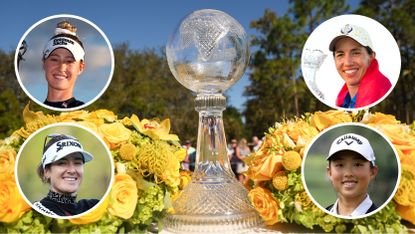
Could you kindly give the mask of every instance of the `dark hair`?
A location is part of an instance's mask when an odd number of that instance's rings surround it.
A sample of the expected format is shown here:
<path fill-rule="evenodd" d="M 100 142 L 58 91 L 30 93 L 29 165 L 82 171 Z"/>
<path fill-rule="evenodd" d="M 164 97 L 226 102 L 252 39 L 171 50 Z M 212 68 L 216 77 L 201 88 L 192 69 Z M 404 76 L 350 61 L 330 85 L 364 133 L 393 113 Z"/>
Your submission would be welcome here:
<path fill-rule="evenodd" d="M 41 162 L 38 166 L 36 171 L 38 175 L 41 179 L 43 183 L 50 183 L 50 178 L 46 178 L 44 174 L 45 170 L 48 169 L 49 171 L 51 164 L 46 165 L 44 169 L 43 166 L 43 165 Z"/>
<path fill-rule="evenodd" d="M 371 55 L 375 52 L 368 46 L 363 46 L 366 50 L 369 55 Z M 333 52 L 333 58 L 335 56 L 335 52 L 336 50 L 334 46 L 333 50 L 332 54 Z"/>
<path fill-rule="evenodd" d="M 336 159 L 336 157 L 340 154 L 338 153 L 347 151 L 359 156 L 363 158 L 367 161 L 369 162 L 370 166 L 371 169 L 375 167 L 375 163 L 367 160 L 365 157 L 358 153 L 354 151 L 350 150 L 343 150 L 339 151 L 331 156 L 328 160 L 329 168 L 331 163 L 331 162 Z"/>

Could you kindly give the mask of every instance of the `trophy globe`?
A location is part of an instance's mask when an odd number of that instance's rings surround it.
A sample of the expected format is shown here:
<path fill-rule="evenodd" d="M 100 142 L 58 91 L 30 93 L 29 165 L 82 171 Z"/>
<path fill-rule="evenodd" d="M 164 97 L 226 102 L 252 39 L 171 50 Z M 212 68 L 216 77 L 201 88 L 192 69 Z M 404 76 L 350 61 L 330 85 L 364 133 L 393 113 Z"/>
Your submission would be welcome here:
<path fill-rule="evenodd" d="M 234 18 L 219 10 L 205 9 L 191 13 L 183 19 L 169 39 L 166 48 L 168 64 L 172 73 L 179 83 L 197 94 L 195 101 L 195 108 L 199 113 L 199 122 L 195 171 L 190 182 L 173 205 L 174 213 L 166 217 L 164 225 L 166 230 L 179 233 L 237 233 L 246 232 L 261 225 L 263 221 L 252 206 L 247 196 L 247 191 L 235 177 L 232 171 L 228 156 L 222 114 L 226 107 L 226 99 L 222 93 L 240 79 L 248 65 L 249 57 L 249 45 L 246 33 L 243 28 Z"/>

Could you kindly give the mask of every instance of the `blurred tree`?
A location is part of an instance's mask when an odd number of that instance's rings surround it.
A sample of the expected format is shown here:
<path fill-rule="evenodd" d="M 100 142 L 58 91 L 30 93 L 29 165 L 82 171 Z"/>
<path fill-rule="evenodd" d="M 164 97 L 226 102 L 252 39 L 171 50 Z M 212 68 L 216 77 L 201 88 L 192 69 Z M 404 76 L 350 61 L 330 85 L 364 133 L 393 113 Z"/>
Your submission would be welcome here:
<path fill-rule="evenodd" d="M 223 116 L 224 125 L 226 136 L 227 142 L 230 142 L 231 139 L 235 139 L 239 140 L 243 137 L 246 137 L 244 130 L 244 126 L 242 120 L 242 115 L 238 110 L 238 109 L 232 106 L 228 106 L 226 110 L 224 111 Z"/>
<path fill-rule="evenodd" d="M 251 27 L 259 31 L 259 35 L 254 36 L 251 43 L 256 51 L 252 54 L 251 72 L 250 76 L 251 86 L 246 88 L 245 94 L 248 98 L 244 115 L 246 119 L 247 130 L 252 135 L 262 136 L 264 131 L 276 122 L 282 119 L 300 115 L 305 112 L 328 109 L 325 105 L 319 102 L 311 93 L 306 86 L 301 76 L 300 63 L 302 48 L 309 34 L 322 22 L 332 17 L 346 12 L 349 8 L 344 1 L 330 0 L 307 1 L 305 0 L 290 0 L 291 8 L 282 16 L 277 16 L 275 12 L 266 10 L 260 19 L 251 22 Z"/>
<path fill-rule="evenodd" d="M 378 21 L 386 27 L 391 33 L 397 42 L 401 53 L 401 70 L 399 79 L 394 89 L 387 98 L 372 109 L 374 110 L 395 115 L 400 120 L 409 124 L 415 120 L 415 89 L 413 88 L 415 85 L 415 62 L 413 58 L 415 54 L 415 13 L 415 1 L 411 0 L 375 0 L 373 1 L 363 0 L 355 13 L 370 17 Z"/>
<path fill-rule="evenodd" d="M 6 53 L 0 49 L 0 139 L 10 135 L 15 130 L 22 126 L 23 121 L 21 115 L 24 105 L 28 102 L 28 98 L 20 87 L 15 75 L 14 65 L 14 52 Z"/>

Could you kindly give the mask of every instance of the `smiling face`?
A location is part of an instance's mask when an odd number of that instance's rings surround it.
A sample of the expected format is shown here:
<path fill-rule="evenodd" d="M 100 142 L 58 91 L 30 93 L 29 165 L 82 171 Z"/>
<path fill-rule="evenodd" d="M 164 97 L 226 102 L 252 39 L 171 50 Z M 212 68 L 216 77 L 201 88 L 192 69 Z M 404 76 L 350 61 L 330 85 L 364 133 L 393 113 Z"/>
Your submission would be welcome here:
<path fill-rule="evenodd" d="M 327 174 L 332 184 L 338 195 L 339 200 L 344 201 L 362 201 L 366 196 L 368 188 L 370 181 L 374 179 L 377 173 L 377 167 L 371 167 L 371 163 L 359 154 L 352 151 L 345 150 L 339 152 L 329 160 L 329 166 L 327 169 Z"/>
<path fill-rule="evenodd" d="M 48 83 L 48 101 L 51 94 L 54 97 L 58 96 L 63 98 L 60 100 L 53 98 L 51 98 L 56 100 L 49 100 L 52 101 L 63 101 L 68 99 L 73 96 L 73 89 L 78 76 L 81 74 L 84 68 L 84 63 L 81 61 L 75 61 L 75 60 L 71 52 L 66 49 L 62 48 L 58 48 L 53 51 L 44 61 L 43 68 L 45 72 L 45 76 Z"/>
<path fill-rule="evenodd" d="M 83 164 L 84 164 L 82 155 L 79 153 L 72 153 L 67 156 L 52 163 L 50 167 L 45 169 L 45 177 L 49 178 L 50 182 L 51 190 L 58 193 L 65 194 L 72 194 L 76 193 L 82 181 L 83 177 Z"/>
<path fill-rule="evenodd" d="M 375 55 L 374 51 L 370 56 L 369 54 L 365 47 L 364 47 L 354 40 L 348 37 L 346 37 L 337 41 L 336 45 L 335 43 L 334 57 L 336 68 L 338 72 L 348 87 L 350 92 L 351 89 L 356 91 L 360 84 L 360 82 Z M 351 96 L 353 97 L 356 92 L 352 91 Z"/>

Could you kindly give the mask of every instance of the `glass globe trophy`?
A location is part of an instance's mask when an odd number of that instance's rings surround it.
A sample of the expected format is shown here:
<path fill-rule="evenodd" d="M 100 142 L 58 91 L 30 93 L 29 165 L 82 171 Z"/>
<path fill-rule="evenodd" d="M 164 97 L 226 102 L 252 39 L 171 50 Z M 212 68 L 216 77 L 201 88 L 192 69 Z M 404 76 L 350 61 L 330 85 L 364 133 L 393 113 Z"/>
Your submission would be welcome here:
<path fill-rule="evenodd" d="M 214 233 L 245 232 L 262 224 L 262 220 L 251 205 L 247 195 L 247 191 L 233 174 L 227 153 L 227 148 L 222 117 L 222 113 L 226 106 L 226 98 L 221 94 L 239 80 L 247 66 L 249 58 L 249 46 L 247 36 L 243 28 L 235 19 L 223 12 L 216 10 L 206 9 L 193 12 L 184 18 L 169 39 L 166 48 L 167 59 L 170 69 L 177 81 L 197 94 L 195 101 L 195 108 L 199 113 L 199 120 L 196 161 L 196 167 L 191 181 L 183 191 L 179 198 L 173 204 L 174 214 L 168 216 L 165 220 L 164 226 L 167 231 L 181 233 Z"/>

